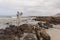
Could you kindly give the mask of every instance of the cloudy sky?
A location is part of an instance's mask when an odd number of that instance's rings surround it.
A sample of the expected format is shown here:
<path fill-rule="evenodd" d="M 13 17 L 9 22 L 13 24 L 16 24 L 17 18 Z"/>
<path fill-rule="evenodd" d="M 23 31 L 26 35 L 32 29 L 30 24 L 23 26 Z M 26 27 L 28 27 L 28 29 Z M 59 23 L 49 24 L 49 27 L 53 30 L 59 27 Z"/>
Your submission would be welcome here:
<path fill-rule="evenodd" d="M 60 13 L 60 0 L 0 0 L 0 15 L 14 15 L 18 12 L 16 11 L 20 11 L 21 12 L 22 11 L 24 16 L 35 16 L 39 15 L 37 16 L 46 15 L 55 15 L 56 13 Z"/>

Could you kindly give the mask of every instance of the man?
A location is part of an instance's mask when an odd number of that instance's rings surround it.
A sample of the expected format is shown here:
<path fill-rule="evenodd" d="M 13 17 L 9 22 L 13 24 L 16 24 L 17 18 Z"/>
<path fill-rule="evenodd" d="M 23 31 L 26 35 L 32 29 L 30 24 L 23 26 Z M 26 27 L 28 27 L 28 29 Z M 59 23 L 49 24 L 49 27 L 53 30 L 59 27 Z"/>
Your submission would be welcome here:
<path fill-rule="evenodd" d="M 21 25 L 20 24 L 20 20 L 21 20 L 20 16 L 22 15 L 22 11 L 20 14 L 19 11 L 17 11 L 17 26 Z"/>

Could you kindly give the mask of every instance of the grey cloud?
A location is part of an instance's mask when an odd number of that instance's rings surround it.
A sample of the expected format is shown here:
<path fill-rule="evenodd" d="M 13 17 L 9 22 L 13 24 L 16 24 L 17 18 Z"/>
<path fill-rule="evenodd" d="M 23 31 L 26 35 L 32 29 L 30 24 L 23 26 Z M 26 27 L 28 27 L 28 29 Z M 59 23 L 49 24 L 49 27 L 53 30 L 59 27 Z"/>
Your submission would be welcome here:
<path fill-rule="evenodd" d="M 31 15 L 36 15 L 36 14 L 39 14 L 40 15 L 41 14 L 41 15 L 54 15 L 60 11 L 60 9 L 57 9 L 59 6 L 57 7 L 56 2 L 57 0 L 45 0 L 45 1 L 43 1 L 42 3 L 37 3 L 37 5 L 34 6 L 27 6 L 26 10 L 25 9 L 26 13 L 31 13 Z M 58 5 L 60 4 L 59 2 Z M 57 7 L 57 8 L 56 8 Z"/>
<path fill-rule="evenodd" d="M 14 14 L 17 11 L 19 10 L 19 11 L 23 11 L 24 15 L 26 15 L 26 16 L 30 16 L 30 15 L 55 15 L 56 13 L 60 12 L 60 3 L 59 3 L 60 1 L 59 0 L 11 0 L 11 1 L 7 1 L 2 4 L 0 4 L 1 5 L 4 5 L 0 7 L 0 8 L 3 7 L 4 9 L 6 9 L 10 11 L 10 13 L 13 13 Z M 11 11 L 11 10 L 13 10 Z M 13 12 L 12 12 L 13 11 Z"/>

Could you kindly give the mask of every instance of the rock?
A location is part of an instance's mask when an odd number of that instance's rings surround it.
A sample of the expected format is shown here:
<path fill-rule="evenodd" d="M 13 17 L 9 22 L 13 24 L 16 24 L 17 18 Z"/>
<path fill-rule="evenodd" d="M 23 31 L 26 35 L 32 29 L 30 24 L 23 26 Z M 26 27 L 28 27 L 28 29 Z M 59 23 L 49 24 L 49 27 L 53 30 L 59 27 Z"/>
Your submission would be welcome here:
<path fill-rule="evenodd" d="M 32 34 L 28 34 L 22 39 L 25 40 L 36 40 L 36 39 Z"/>
<path fill-rule="evenodd" d="M 20 29 L 24 32 L 32 32 L 34 27 L 32 26 L 34 25 L 28 24 L 22 24 L 20 27 Z"/>

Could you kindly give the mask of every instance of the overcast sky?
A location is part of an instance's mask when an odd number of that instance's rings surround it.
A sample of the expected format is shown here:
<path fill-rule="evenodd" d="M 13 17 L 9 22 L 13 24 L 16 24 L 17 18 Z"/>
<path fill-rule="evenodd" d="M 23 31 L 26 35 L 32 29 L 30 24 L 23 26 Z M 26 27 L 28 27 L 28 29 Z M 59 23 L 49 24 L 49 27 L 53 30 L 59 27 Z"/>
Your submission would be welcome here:
<path fill-rule="evenodd" d="M 60 0 L 0 0 L 0 15 L 14 15 L 18 12 L 16 11 L 20 11 L 21 12 L 22 11 L 24 16 L 35 16 L 39 15 L 37 16 L 44 15 L 55 15 L 56 13 L 60 13 Z"/>

